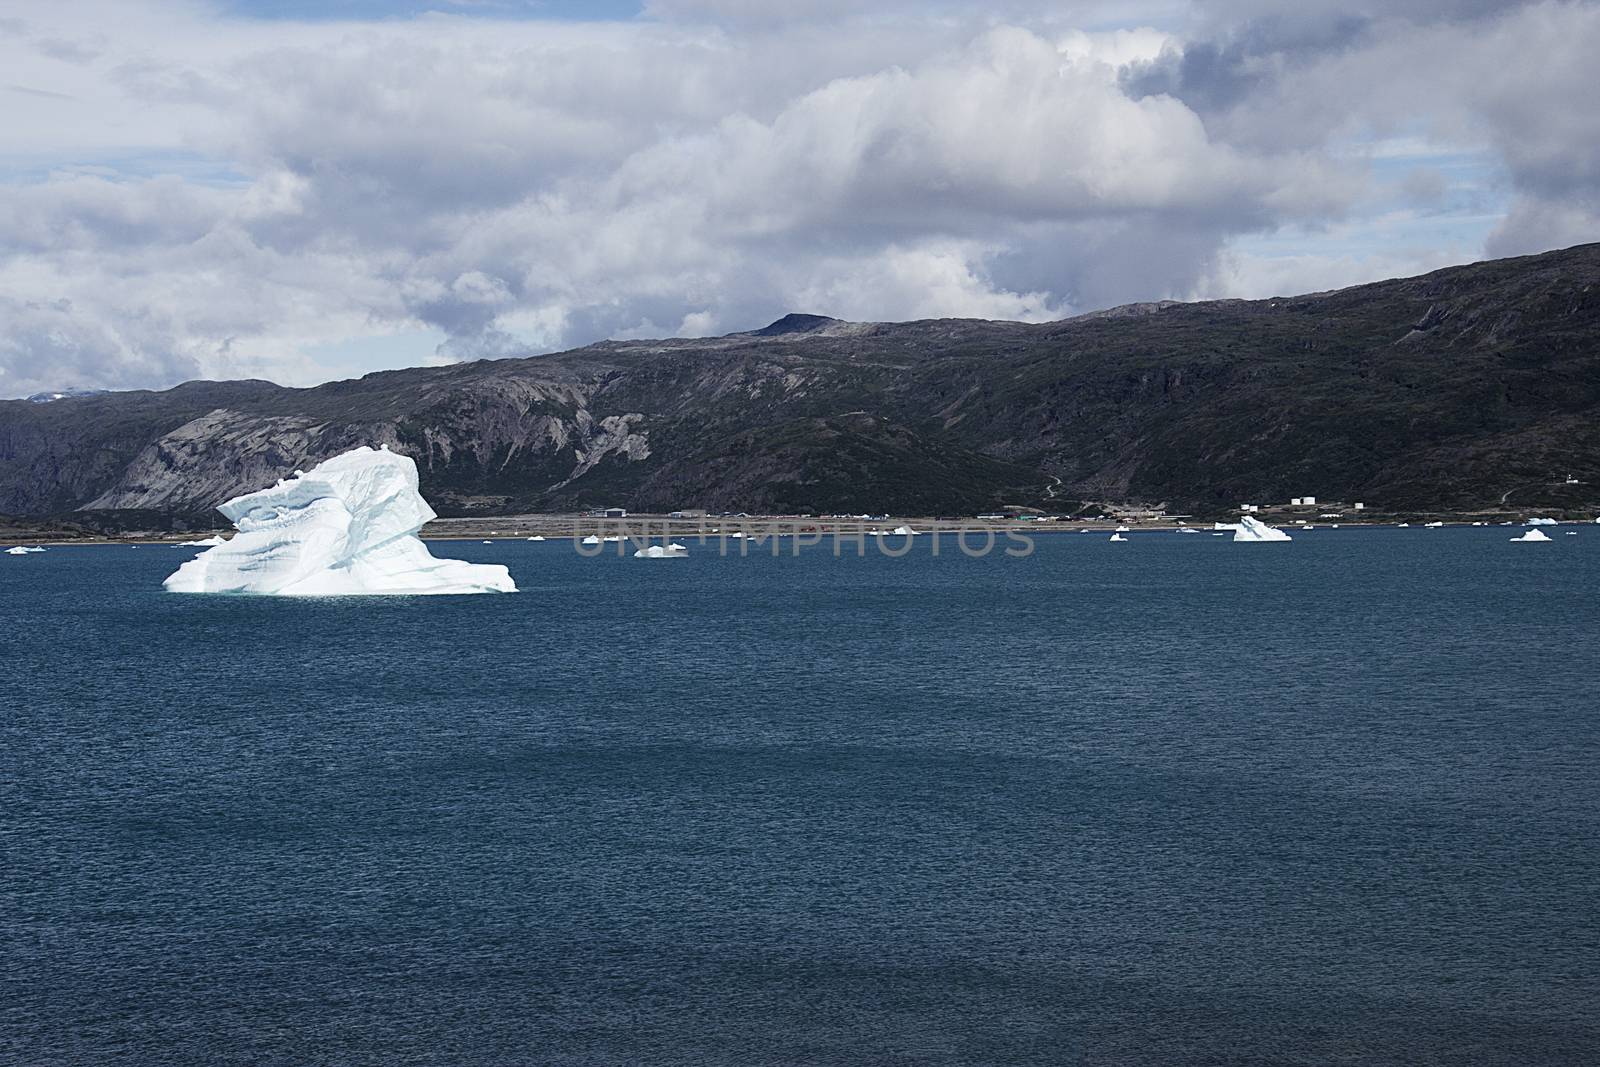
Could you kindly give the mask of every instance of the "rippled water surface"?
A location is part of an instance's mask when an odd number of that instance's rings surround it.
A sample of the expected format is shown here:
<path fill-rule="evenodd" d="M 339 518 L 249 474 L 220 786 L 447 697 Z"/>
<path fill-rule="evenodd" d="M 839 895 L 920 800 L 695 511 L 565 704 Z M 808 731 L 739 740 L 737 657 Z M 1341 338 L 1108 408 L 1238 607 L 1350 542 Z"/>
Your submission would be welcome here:
<path fill-rule="evenodd" d="M 1213 1064 L 1595 1064 L 1600 1051 L 1600 527 L 1544 545 L 1507 545 L 1505 529 L 1319 530 L 1278 546 L 1172 534 L 1042 537 L 1030 558 L 931 556 L 926 538 L 906 558 L 720 557 L 708 546 L 676 562 L 578 558 L 568 543 L 435 544 L 435 553 L 510 565 L 520 596 L 308 601 L 163 595 L 159 581 L 187 555 L 169 547 L 77 547 L 0 561 L 0 1062 L 8 1064 Z"/>

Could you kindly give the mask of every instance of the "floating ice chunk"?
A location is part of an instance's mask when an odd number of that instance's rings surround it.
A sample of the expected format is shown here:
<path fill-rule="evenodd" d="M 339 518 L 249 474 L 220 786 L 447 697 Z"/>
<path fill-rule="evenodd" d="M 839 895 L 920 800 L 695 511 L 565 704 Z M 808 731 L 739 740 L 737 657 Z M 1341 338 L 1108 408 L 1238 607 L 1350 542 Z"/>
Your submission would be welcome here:
<path fill-rule="evenodd" d="M 416 534 L 435 514 L 419 493 L 415 461 L 391 452 L 361 447 L 322 463 L 307 473 L 226 502 L 218 508 L 238 529 L 237 535 L 186 563 L 163 583 L 169 591 L 188 593 L 246 593 L 280 595 L 401 595 L 515 592 L 515 586 L 505 566 L 435 559 Z"/>
<path fill-rule="evenodd" d="M 219 534 L 211 537 L 199 540 L 180 542 L 178 547 L 213 547 L 226 543 L 226 539 Z"/>
<path fill-rule="evenodd" d="M 1214 529 L 1218 532 L 1233 531 L 1233 542 L 1267 542 L 1292 541 L 1291 536 L 1282 530 L 1268 525 L 1248 516 L 1243 516 L 1238 524 L 1214 523 Z"/>
<path fill-rule="evenodd" d="M 688 550 L 686 546 L 674 542 L 665 546 L 659 545 L 653 545 L 637 550 L 633 554 L 634 558 L 658 559 L 663 558 L 680 558 L 688 556 Z"/>
<path fill-rule="evenodd" d="M 1110 542 L 1126 542 L 1129 540 L 1122 536 L 1120 532 L 1114 532 L 1109 539 Z"/>
<path fill-rule="evenodd" d="M 1176 531 L 1181 534 L 1197 534 L 1202 532 L 1196 529 L 1187 527 L 1181 527 Z"/>
<path fill-rule="evenodd" d="M 1407 528 L 1411 525 L 1407 522 L 1403 522 L 1398 524 L 1397 528 Z"/>
<path fill-rule="evenodd" d="M 1558 525 L 1558 520 L 1552 518 L 1542 517 L 1535 517 L 1527 519 L 1527 525 L 1531 526 L 1552 525 Z"/>
<path fill-rule="evenodd" d="M 1117 533 L 1121 533 L 1130 532 L 1130 528 L 1125 525 L 1119 525 L 1116 530 Z"/>
<path fill-rule="evenodd" d="M 1512 542 L 1546 542 L 1551 541 L 1549 537 L 1539 529 L 1530 529 L 1522 535 L 1508 539 Z"/>
<path fill-rule="evenodd" d="M 1442 521 L 1436 521 L 1424 524 L 1424 528 L 1440 528 L 1446 524 Z"/>
<path fill-rule="evenodd" d="M 540 535 L 534 535 L 526 538 L 527 541 L 534 542 L 542 542 L 546 541 L 546 538 Z"/>
<path fill-rule="evenodd" d="M 16 546 L 5 550 L 7 555 L 19 556 L 28 554 L 41 553 L 45 551 L 45 548 L 34 546 Z"/>
<path fill-rule="evenodd" d="M 880 536 L 916 536 L 919 532 L 906 525 L 902 525 L 890 531 L 878 530 L 874 531 L 875 535 Z"/>
<path fill-rule="evenodd" d="M 1568 536 L 1577 536 L 1577 531 L 1567 531 L 1565 535 Z"/>
<path fill-rule="evenodd" d="M 584 537 L 580 543 L 583 545 L 598 545 L 602 543 L 600 538 L 595 535 L 591 535 Z"/>

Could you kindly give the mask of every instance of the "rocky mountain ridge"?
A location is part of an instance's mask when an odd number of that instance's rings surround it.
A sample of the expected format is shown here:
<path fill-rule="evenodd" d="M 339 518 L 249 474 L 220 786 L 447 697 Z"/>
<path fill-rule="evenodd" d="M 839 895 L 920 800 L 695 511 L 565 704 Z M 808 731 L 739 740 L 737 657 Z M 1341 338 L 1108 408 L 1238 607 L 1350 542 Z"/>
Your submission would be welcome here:
<path fill-rule="evenodd" d="M 131 510 L 193 515 L 358 444 L 385 445 L 418 459 L 424 491 L 443 515 L 565 509 L 604 504 L 651 511 L 690 507 L 741 511 L 966 514 L 1011 503 L 1071 511 L 1082 500 L 1146 500 L 1203 510 L 1310 493 L 1395 507 L 1472 508 L 1510 501 L 1582 506 L 1600 478 L 1600 244 L 1310 295 L 1269 300 L 1139 304 L 1044 324 L 958 320 L 858 324 L 812 315 L 789 315 L 764 329 L 716 338 L 604 342 L 557 354 L 378 373 L 304 390 L 257 381 L 187 383 L 173 389 L 0 402 L 0 513 L 27 516 Z"/>

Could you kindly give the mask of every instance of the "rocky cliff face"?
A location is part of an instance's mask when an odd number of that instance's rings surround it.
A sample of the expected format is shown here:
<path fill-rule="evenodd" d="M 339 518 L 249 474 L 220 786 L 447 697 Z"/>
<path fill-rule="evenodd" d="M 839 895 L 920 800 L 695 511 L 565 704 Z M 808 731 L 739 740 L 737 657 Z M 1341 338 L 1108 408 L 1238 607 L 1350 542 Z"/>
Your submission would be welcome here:
<path fill-rule="evenodd" d="M 793 314 L 763 330 L 714 339 L 605 343 L 554 355 L 377 374 L 300 391 L 258 382 L 192 383 L 161 393 L 137 392 L 0 403 L 0 514 L 35 515 L 128 508 L 194 514 L 360 444 L 386 445 L 417 458 L 425 492 L 442 514 L 623 505 L 640 511 L 700 506 L 718 510 L 968 513 L 1008 503 L 1066 507 L 1076 500 L 1140 499 L 1203 507 L 1308 493 L 1400 507 L 1493 505 L 1501 500 L 1576 504 L 1600 479 L 1600 245 L 1275 301 L 1144 304 L 1038 326 L 961 319 L 872 325 Z"/>

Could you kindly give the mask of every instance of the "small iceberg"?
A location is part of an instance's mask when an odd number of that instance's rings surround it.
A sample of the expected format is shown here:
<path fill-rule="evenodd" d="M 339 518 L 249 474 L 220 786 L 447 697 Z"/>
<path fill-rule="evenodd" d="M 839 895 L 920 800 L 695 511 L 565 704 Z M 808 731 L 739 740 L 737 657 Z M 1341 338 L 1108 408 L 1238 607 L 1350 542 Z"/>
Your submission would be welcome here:
<path fill-rule="evenodd" d="M 634 558 L 654 559 L 669 558 L 682 558 L 688 556 L 688 550 L 686 546 L 674 542 L 665 546 L 659 545 L 653 545 L 637 550 L 633 554 Z"/>
<path fill-rule="evenodd" d="M 589 545 L 598 545 L 602 543 L 601 539 L 595 535 L 590 535 L 585 537 L 581 540 L 580 544 L 588 546 Z"/>
<path fill-rule="evenodd" d="M 41 553 L 45 551 L 45 548 L 34 546 L 16 546 L 5 550 L 7 555 L 19 556 L 29 554 Z"/>
<path fill-rule="evenodd" d="M 1244 516 L 1238 524 L 1215 523 L 1215 530 L 1221 532 L 1232 531 L 1234 543 L 1243 542 L 1255 543 L 1262 542 L 1287 542 L 1292 540 L 1291 536 L 1282 530 L 1268 525 L 1248 516 Z"/>
<path fill-rule="evenodd" d="M 1176 530 L 1180 534 L 1197 534 L 1202 532 L 1196 529 L 1187 527 L 1183 527 Z"/>
<path fill-rule="evenodd" d="M 1440 528 L 1446 524 L 1442 521 L 1436 521 L 1424 524 L 1424 528 Z"/>
<path fill-rule="evenodd" d="M 1510 538 L 1510 542 L 1549 542 L 1550 538 L 1539 529 L 1530 529 L 1521 536 Z"/>
<path fill-rule="evenodd" d="M 1407 528 L 1411 525 L 1407 522 L 1403 522 L 1398 524 L 1397 528 Z"/>
<path fill-rule="evenodd" d="M 879 530 L 873 532 L 878 536 L 915 536 L 920 533 L 906 525 L 902 525 L 890 531 L 885 531 Z"/>
<path fill-rule="evenodd" d="M 1540 517 L 1536 517 L 1527 519 L 1527 525 L 1531 526 L 1554 525 L 1558 525 L 1558 520 L 1552 518 Z"/>
<path fill-rule="evenodd" d="M 532 542 L 542 542 L 546 541 L 546 538 L 540 535 L 534 535 L 526 538 L 527 541 Z"/>
<path fill-rule="evenodd" d="M 180 593 L 236 593 L 293 596 L 409 595 L 511 592 L 517 591 L 506 566 L 434 558 L 417 534 L 436 515 L 419 493 L 416 464 L 410 457 L 361 446 L 263 490 L 234 498 L 218 507 L 239 532 L 225 543 L 209 548 L 165 579 L 165 589 Z"/>
<path fill-rule="evenodd" d="M 1120 532 L 1114 532 L 1109 539 L 1110 542 L 1126 542 L 1129 540 L 1122 536 Z"/>
<path fill-rule="evenodd" d="M 215 547 L 226 543 L 226 539 L 219 534 L 200 540 L 188 541 L 178 543 L 178 547 Z"/>
<path fill-rule="evenodd" d="M 1123 533 L 1130 532 L 1130 528 L 1125 525 L 1119 525 L 1116 530 L 1117 533 Z"/>

